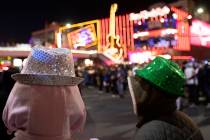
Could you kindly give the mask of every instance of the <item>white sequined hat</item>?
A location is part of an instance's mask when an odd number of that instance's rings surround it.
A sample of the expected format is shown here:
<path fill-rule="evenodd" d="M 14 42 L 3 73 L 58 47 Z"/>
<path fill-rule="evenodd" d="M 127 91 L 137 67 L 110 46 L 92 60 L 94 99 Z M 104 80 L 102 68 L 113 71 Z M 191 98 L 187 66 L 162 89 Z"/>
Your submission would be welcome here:
<path fill-rule="evenodd" d="M 60 86 L 65 85 L 69 85 L 73 86 L 74 85 L 78 85 L 83 79 L 84 78 L 75 77 L 74 64 L 72 55 L 69 49 L 63 48 L 53 48 L 36 47 L 38 48 L 33 48 L 29 56 L 28 57 L 26 64 L 21 72 L 22 73 L 14 74 L 13 73 L 12 78 L 17 81 L 24 84 L 46 85 L 55 85 Z"/>

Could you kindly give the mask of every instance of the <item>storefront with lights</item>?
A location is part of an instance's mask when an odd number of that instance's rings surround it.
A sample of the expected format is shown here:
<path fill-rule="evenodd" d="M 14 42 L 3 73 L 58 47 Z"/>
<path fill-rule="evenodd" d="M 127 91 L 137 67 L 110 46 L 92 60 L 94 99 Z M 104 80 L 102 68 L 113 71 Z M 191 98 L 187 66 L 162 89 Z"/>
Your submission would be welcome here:
<path fill-rule="evenodd" d="M 159 55 L 168 59 L 174 59 L 172 60 L 182 61 L 189 60 L 193 58 L 198 59 L 203 59 L 210 58 L 210 24 L 204 22 L 196 19 L 193 19 L 191 15 L 184 11 L 175 7 L 166 6 L 162 7 L 158 7 L 148 11 L 148 10 L 141 11 L 138 13 L 133 13 L 122 15 L 116 16 L 116 35 L 120 35 L 120 43 L 124 48 L 124 60 L 128 60 L 135 63 L 141 63 L 148 62 L 154 58 Z M 102 53 L 107 45 L 106 37 L 109 32 L 109 18 L 105 18 L 100 20 L 100 26 L 101 32 L 100 41 Z"/>
<path fill-rule="evenodd" d="M 209 52 L 210 40 L 210 32 L 206 32 L 210 30 L 210 26 L 208 24 L 198 20 L 192 19 L 191 15 L 184 11 L 176 8 L 176 7 L 165 6 L 163 7 L 159 7 L 149 10 L 140 11 L 139 13 L 133 13 L 115 16 L 115 32 L 116 36 L 119 36 L 119 42 L 123 50 L 123 60 L 135 63 L 143 63 L 148 62 L 154 58 L 159 55 L 168 59 L 181 60 L 188 60 L 194 58 L 204 59 L 199 56 L 198 52 L 205 50 L 207 50 L 203 53 Z M 57 34 L 57 38 L 56 42 L 58 47 L 66 47 L 71 48 L 74 55 L 77 58 L 83 57 L 84 58 L 100 57 L 100 59 L 104 60 L 108 64 L 112 64 L 109 60 L 104 57 L 103 54 L 106 51 L 109 44 L 109 40 L 107 38 L 110 32 L 110 18 L 105 18 L 76 24 L 74 24 L 69 27 L 64 26 L 60 28 Z M 208 56 L 208 53 L 207 54 L 204 56 Z"/>
<path fill-rule="evenodd" d="M 31 46 L 28 44 L 18 44 L 18 45 L 14 47 L 15 46 L 11 47 L 0 47 L 0 71 L 4 70 L 8 70 L 10 66 L 11 67 L 19 67 L 21 69 L 26 61 L 26 59 L 31 50 Z"/>
<path fill-rule="evenodd" d="M 58 32 L 56 34 L 57 38 L 56 36 L 57 47 L 59 48 L 61 47 L 70 48 L 75 60 L 75 63 L 79 65 L 82 63 L 87 66 L 92 66 L 93 64 L 93 58 L 94 60 L 97 56 L 99 51 L 100 46 L 99 37 L 100 39 L 99 26 L 99 20 L 92 20 L 90 21 L 84 22 L 71 25 L 64 26 L 59 28 Z"/>
<path fill-rule="evenodd" d="M 191 51 L 189 52 L 185 52 L 185 54 L 183 52 L 183 55 L 185 55 L 190 53 L 191 55 L 200 60 L 209 59 L 210 57 L 210 24 L 202 21 L 201 20 L 193 19 L 192 22 L 192 24 L 190 28 L 191 34 L 190 40 L 191 46 Z"/>
<path fill-rule="evenodd" d="M 166 6 L 155 8 L 149 11 L 145 10 L 138 13 L 130 13 L 130 20 L 133 21 L 133 35 L 134 45 L 132 49 L 128 52 L 128 56 L 130 61 L 137 62 L 137 56 L 141 62 L 139 63 L 147 62 L 159 55 L 160 55 L 168 59 L 189 59 L 192 57 L 189 55 L 183 56 L 181 52 L 187 52 L 191 51 L 190 38 L 190 27 L 192 16 L 186 12 L 176 8 Z"/>

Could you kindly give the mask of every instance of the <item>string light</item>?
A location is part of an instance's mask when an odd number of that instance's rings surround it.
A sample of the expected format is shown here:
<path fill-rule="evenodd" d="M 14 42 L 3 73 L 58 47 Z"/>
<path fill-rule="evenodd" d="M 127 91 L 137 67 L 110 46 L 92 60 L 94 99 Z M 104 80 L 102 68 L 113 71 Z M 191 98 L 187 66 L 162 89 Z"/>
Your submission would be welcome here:
<path fill-rule="evenodd" d="M 172 15 L 174 19 L 177 19 L 178 17 L 179 16 L 175 13 L 172 14 Z"/>
<path fill-rule="evenodd" d="M 164 18 L 161 18 L 160 21 L 162 23 L 164 23 Z"/>
<path fill-rule="evenodd" d="M 158 7 L 158 8 L 153 9 L 150 11 L 145 10 L 140 12 L 141 13 L 134 14 L 136 13 L 131 13 L 130 16 L 130 20 L 135 20 L 146 19 L 155 17 L 160 16 L 164 16 L 170 13 L 170 9 L 166 6 L 165 6 L 162 8 Z"/>

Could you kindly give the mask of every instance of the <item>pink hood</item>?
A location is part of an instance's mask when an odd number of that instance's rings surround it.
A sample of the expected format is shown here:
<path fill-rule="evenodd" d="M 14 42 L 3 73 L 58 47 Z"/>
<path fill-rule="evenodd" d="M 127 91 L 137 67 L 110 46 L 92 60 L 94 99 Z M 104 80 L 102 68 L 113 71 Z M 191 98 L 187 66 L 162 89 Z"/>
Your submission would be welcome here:
<path fill-rule="evenodd" d="M 3 120 L 9 132 L 16 131 L 15 136 L 15 140 L 69 140 L 74 132 L 77 132 L 82 130 L 85 123 L 86 115 L 85 107 L 78 88 L 77 86 L 47 86 L 29 85 L 21 84 L 17 82 L 16 83 L 11 92 L 4 109 L 3 116 Z"/>

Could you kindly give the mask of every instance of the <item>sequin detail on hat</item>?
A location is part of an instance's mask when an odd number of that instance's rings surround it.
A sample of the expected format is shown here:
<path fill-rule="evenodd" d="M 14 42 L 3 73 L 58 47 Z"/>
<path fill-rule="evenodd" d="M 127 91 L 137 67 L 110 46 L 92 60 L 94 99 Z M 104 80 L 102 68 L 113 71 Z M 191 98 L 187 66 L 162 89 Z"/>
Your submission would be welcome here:
<path fill-rule="evenodd" d="M 12 75 L 12 78 L 22 83 L 26 84 L 47 85 L 76 85 L 80 83 L 83 79 L 84 78 L 75 77 L 74 64 L 72 55 L 70 51 L 70 50 L 63 48 L 47 48 L 41 47 L 39 48 L 33 48 L 31 53 L 28 57 L 27 62 L 20 74 L 16 74 Z"/>
<path fill-rule="evenodd" d="M 136 70 L 136 74 L 141 77 L 152 83 L 163 90 L 164 91 L 169 94 L 183 96 L 184 90 L 184 86 L 185 78 L 184 74 L 177 64 L 169 60 L 167 60 L 161 57 L 156 57 L 152 62 L 148 64 L 145 68 Z"/>
<path fill-rule="evenodd" d="M 72 56 L 70 54 L 70 50 L 67 54 L 67 51 L 64 51 L 60 49 L 56 49 L 56 51 L 50 51 L 48 50 L 46 51 L 42 49 L 38 48 L 37 48 L 33 50 L 31 56 L 28 61 L 27 66 L 22 73 L 29 74 L 48 75 L 55 75 L 66 76 L 70 76 L 74 77 L 75 75 L 74 69 L 74 65 L 72 60 Z"/>

